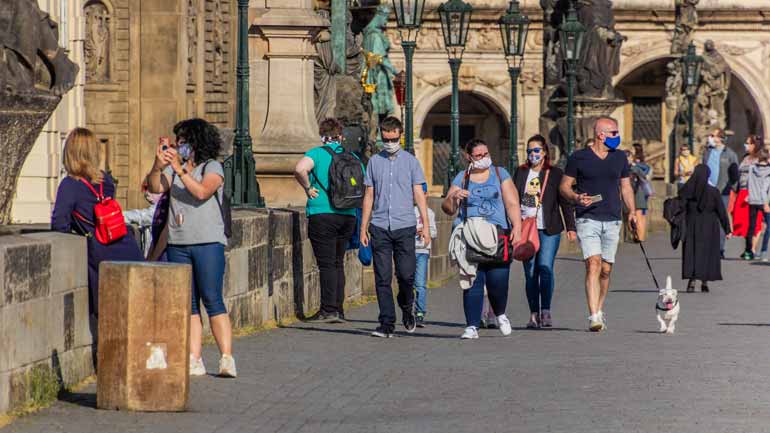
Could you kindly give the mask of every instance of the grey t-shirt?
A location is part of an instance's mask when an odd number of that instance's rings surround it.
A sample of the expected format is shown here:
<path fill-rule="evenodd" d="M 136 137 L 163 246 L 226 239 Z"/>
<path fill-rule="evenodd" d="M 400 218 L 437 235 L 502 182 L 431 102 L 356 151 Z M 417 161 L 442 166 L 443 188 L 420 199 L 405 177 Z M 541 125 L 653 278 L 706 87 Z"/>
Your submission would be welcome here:
<path fill-rule="evenodd" d="M 224 233 L 224 224 L 219 205 L 216 199 L 217 195 L 221 203 L 223 195 L 223 186 L 219 188 L 216 194 L 211 196 L 208 200 L 201 201 L 196 198 L 188 191 L 179 177 L 174 174 L 173 170 L 169 165 L 164 171 L 173 181 L 171 192 L 168 239 L 168 244 L 190 245 L 194 244 L 215 243 L 227 244 L 227 239 Z M 213 173 L 225 178 L 222 165 L 217 161 L 211 160 L 195 167 L 190 174 L 197 181 L 201 182 L 204 165 L 206 175 Z"/>

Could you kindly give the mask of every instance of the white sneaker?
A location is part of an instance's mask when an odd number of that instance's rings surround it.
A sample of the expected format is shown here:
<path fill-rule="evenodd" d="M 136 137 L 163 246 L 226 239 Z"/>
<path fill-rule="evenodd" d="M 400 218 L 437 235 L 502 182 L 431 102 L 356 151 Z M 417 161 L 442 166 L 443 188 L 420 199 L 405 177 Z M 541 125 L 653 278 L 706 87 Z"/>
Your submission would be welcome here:
<path fill-rule="evenodd" d="M 601 316 L 597 313 L 588 317 L 589 325 L 589 330 L 592 332 L 598 332 L 602 330 L 604 326 L 602 322 Z"/>
<path fill-rule="evenodd" d="M 507 336 L 512 333 L 512 329 L 511 324 L 509 320 L 505 314 L 496 317 L 497 322 L 499 326 L 499 329 L 503 336 Z"/>
<path fill-rule="evenodd" d="M 607 328 L 607 321 L 606 316 L 603 311 L 600 311 L 597 313 L 603 325 L 602 330 L 606 330 Z"/>
<path fill-rule="evenodd" d="M 476 327 L 471 326 L 467 327 L 466 327 L 464 332 L 461 336 L 460 338 L 463 339 L 478 339 L 479 337 Z"/>
<path fill-rule="evenodd" d="M 219 376 L 233 378 L 237 377 L 237 372 L 235 362 L 232 356 L 227 354 L 223 354 L 220 359 L 219 368 Z"/>
<path fill-rule="evenodd" d="M 190 372 L 190 376 L 205 376 L 207 373 L 202 358 L 196 358 L 190 353 L 190 367 L 189 365 Z"/>

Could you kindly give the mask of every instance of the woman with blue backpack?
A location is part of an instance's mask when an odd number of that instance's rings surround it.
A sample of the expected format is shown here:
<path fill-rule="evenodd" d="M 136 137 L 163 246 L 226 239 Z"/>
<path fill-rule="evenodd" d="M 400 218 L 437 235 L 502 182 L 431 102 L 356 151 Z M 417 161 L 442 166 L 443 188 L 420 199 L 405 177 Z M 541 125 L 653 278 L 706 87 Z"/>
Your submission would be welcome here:
<path fill-rule="evenodd" d="M 344 323 L 345 280 L 344 257 L 350 240 L 356 227 L 356 209 L 360 208 L 363 200 L 363 166 L 358 158 L 342 146 L 343 138 L 343 126 L 337 119 L 329 118 L 322 121 L 319 126 L 319 133 L 322 144 L 310 150 L 297 162 L 294 174 L 297 181 L 307 195 L 306 215 L 308 219 L 308 234 L 320 273 L 321 301 L 320 310 L 305 321 L 321 323 Z"/>

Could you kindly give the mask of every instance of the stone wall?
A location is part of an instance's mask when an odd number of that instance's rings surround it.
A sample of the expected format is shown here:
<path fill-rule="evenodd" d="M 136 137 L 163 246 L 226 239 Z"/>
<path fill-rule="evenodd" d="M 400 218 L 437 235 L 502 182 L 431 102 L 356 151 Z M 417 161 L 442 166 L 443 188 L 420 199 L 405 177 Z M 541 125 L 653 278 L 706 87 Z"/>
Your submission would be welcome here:
<path fill-rule="evenodd" d="M 33 399 L 42 383 L 49 388 L 76 384 L 93 373 L 92 348 L 93 341 L 88 318 L 87 257 L 85 239 L 78 236 L 47 232 L 0 236 L 0 413 L 18 408 Z M 234 327 L 246 330 L 286 323 L 313 314 L 320 306 L 319 274 L 307 234 L 307 221 L 304 208 L 239 210 L 233 212 L 233 235 L 226 250 L 224 296 Z M 431 259 L 429 281 L 442 282 L 452 275 L 446 252 L 451 220 L 440 211 L 440 199 L 430 198 L 430 205 L 436 213 L 439 235 L 434 241 L 434 254 Z M 346 300 L 354 302 L 375 295 L 372 267 L 361 266 L 356 250 L 349 250 L 346 257 Z"/>
<path fill-rule="evenodd" d="M 76 384 L 93 373 L 92 344 L 88 313 L 87 258 L 85 237 L 46 232 L 26 235 L 10 235 L 0 237 L 0 414 L 34 401 L 38 403 L 45 394 L 42 389 L 54 390 L 52 398 L 59 386 Z"/>

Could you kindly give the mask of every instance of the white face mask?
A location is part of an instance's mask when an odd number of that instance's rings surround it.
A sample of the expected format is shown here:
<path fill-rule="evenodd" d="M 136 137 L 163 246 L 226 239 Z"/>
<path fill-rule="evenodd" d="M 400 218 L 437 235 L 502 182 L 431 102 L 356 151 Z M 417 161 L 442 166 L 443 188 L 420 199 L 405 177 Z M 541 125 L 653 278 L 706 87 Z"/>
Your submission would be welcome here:
<path fill-rule="evenodd" d="M 395 154 L 397 152 L 401 149 L 400 142 L 401 141 L 388 142 L 390 141 L 383 141 L 383 149 L 387 152 L 391 154 Z"/>
<path fill-rule="evenodd" d="M 490 157 L 488 156 L 478 160 L 472 161 L 472 165 L 474 169 L 483 170 L 487 169 L 492 165 L 492 161 Z"/>
<path fill-rule="evenodd" d="M 713 136 L 709 136 L 707 139 L 707 143 L 709 147 L 713 147 L 712 148 L 716 146 L 716 141 Z"/>

